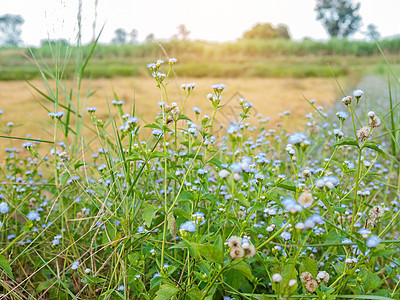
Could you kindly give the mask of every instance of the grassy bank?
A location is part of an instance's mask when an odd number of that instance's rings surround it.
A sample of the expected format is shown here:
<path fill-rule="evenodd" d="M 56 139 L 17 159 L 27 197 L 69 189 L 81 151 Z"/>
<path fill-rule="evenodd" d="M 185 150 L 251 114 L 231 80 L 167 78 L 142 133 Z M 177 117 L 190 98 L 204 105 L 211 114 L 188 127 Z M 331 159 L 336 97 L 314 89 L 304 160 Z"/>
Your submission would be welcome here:
<path fill-rule="evenodd" d="M 87 67 L 84 77 L 94 78 L 105 78 L 148 75 L 146 63 L 160 57 L 166 57 L 165 52 L 171 57 L 180 57 L 180 62 L 175 71 L 178 76 L 205 77 L 227 77 L 231 78 L 242 77 L 292 77 L 296 78 L 319 77 L 332 77 L 332 72 L 337 76 L 348 76 L 371 73 L 384 74 L 384 62 L 374 42 L 338 40 L 331 40 L 327 42 L 320 42 L 309 40 L 299 42 L 283 40 L 241 40 L 236 42 L 222 44 L 194 41 L 151 42 L 135 45 L 98 45 L 92 55 L 92 64 Z M 71 78 L 75 69 L 75 64 L 72 59 L 77 58 L 76 48 L 64 43 L 47 43 L 38 48 L 0 48 L 0 64 L 2 71 L 0 75 L 0 80 L 23 80 L 39 78 L 39 72 L 31 58 L 37 59 L 40 63 L 43 70 L 49 74 L 54 74 L 56 65 L 65 64 L 64 73 L 64 78 Z M 394 68 L 400 68 L 396 63 L 400 49 L 400 39 L 392 39 L 379 42 Z M 90 44 L 81 48 L 82 59 L 90 54 Z M 53 60 L 57 56 L 57 63 Z"/>

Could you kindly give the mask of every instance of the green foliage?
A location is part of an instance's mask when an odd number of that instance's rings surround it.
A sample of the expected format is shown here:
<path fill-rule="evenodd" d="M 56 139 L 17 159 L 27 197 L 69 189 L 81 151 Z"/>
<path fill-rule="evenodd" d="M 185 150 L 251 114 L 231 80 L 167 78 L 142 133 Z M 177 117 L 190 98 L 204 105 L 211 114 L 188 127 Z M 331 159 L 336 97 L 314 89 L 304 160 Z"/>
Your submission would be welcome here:
<path fill-rule="evenodd" d="M 299 42 L 285 39 L 259 39 L 241 39 L 237 41 L 220 44 L 185 40 L 174 40 L 160 43 L 148 42 L 141 44 L 99 45 L 94 49 L 89 66 L 83 76 L 91 78 L 106 78 L 126 76 L 148 76 L 148 71 L 143 61 L 151 61 L 158 57 L 163 57 L 164 53 L 159 44 L 166 50 L 169 55 L 181 58 L 181 63 L 176 66 L 176 71 L 179 76 L 204 77 L 332 77 L 331 69 L 338 76 L 346 75 L 355 76 L 365 73 L 372 73 L 385 74 L 386 69 L 374 42 L 360 41 L 351 41 L 344 39 L 332 39 L 326 42 L 313 41 L 308 39 Z M 35 65 L 23 55 L 34 57 L 43 62 L 44 70 L 49 73 L 55 73 L 52 57 L 56 48 L 61 60 L 66 59 L 66 65 L 64 71 L 64 78 L 72 78 L 74 74 L 75 64 L 67 58 L 74 57 L 78 49 L 64 40 L 43 42 L 40 48 L 20 49 L 0 48 L 0 64 L 2 69 L 0 80 L 18 80 L 38 78 L 40 74 Z M 384 52 L 395 60 L 395 56 L 400 50 L 400 39 L 395 38 L 379 41 Z M 84 58 L 88 56 L 91 49 L 90 44 L 79 49 Z"/>
<path fill-rule="evenodd" d="M 2 269 L 10 278 L 14 279 L 14 277 L 12 271 L 12 270 L 8 261 L 3 255 L 0 255 L 0 269 Z"/>
<path fill-rule="evenodd" d="M 286 39 L 290 39 L 290 37 L 287 26 L 282 24 L 278 25 L 277 27 L 273 27 L 270 23 L 258 23 L 249 30 L 244 33 L 243 35 L 243 39 L 274 39 L 279 38 Z"/>

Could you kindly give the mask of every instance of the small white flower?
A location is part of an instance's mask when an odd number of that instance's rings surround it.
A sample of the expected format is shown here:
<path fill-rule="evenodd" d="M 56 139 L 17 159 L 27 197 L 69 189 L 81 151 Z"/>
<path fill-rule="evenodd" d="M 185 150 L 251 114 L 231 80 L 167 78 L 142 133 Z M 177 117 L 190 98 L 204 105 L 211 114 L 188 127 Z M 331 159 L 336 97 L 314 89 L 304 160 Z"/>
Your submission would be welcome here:
<path fill-rule="evenodd" d="M 353 91 L 353 96 L 357 98 L 360 98 L 364 93 L 362 90 L 358 89 Z"/>
<path fill-rule="evenodd" d="M 288 283 L 290 287 L 295 285 L 296 283 L 297 285 L 297 280 L 296 279 L 292 279 L 288 281 L 290 282 Z"/>
<path fill-rule="evenodd" d="M 230 172 L 224 169 L 222 170 L 220 170 L 218 174 L 220 176 L 218 177 L 224 178 L 228 177 L 230 174 Z"/>
<path fill-rule="evenodd" d="M 282 278 L 281 274 L 277 273 L 276 273 L 272 275 L 272 281 L 276 283 L 277 283 L 281 282 L 283 278 Z"/>

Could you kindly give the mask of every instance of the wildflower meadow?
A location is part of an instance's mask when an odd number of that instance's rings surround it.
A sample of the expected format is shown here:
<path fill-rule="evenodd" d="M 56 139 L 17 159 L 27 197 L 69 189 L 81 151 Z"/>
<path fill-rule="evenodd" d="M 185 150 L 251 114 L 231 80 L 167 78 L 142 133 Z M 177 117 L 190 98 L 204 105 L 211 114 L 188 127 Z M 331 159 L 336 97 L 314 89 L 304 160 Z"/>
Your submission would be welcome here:
<path fill-rule="evenodd" d="M 217 82 L 203 98 L 213 110 L 209 116 L 190 104 L 190 97 L 196 90 L 196 83 L 182 83 L 183 99 L 169 99 L 169 82 L 179 61 L 173 57 L 147 64 L 148 74 L 154 78 L 154 88 L 159 90 L 159 99 L 153 99 L 160 111 L 148 125 L 137 115 L 135 99 L 119 99 L 117 89 L 112 99 L 104 98 L 108 105 L 108 118 L 99 118 L 97 107 L 87 104 L 92 92 L 82 91 L 80 83 L 93 50 L 86 57 L 77 55 L 74 82 L 68 86 L 63 80 L 63 61 L 56 61 L 55 73 L 49 72 L 36 61 L 46 88 L 31 87 L 43 98 L 43 131 L 48 132 L 49 139 L 36 139 L 33 131 L 29 137 L 13 136 L 14 123 L 5 110 L 0 114 L 1 144 L 6 150 L 0 155 L 0 247 L 1 292 L 4 299 L 234 299 L 400 299 L 399 214 L 399 107 L 395 91 L 400 86 L 397 77 L 390 77 L 382 105 L 369 97 L 368 91 L 359 90 L 340 96 L 333 107 L 318 107 L 318 100 L 306 100 L 314 112 L 306 114 L 307 124 L 302 131 L 290 132 L 283 127 L 268 121 L 268 112 L 255 112 L 251 99 L 239 99 L 240 114 L 221 131 L 215 122 L 224 103 L 224 94 L 230 87 Z M 280 117 L 290 121 L 290 111 L 285 111 Z"/>

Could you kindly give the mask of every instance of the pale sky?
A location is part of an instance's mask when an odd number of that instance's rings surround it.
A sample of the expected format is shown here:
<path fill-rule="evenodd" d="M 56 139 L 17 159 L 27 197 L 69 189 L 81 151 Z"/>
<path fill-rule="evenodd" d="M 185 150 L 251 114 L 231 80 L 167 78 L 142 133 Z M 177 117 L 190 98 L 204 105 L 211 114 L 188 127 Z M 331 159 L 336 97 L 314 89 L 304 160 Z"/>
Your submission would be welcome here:
<path fill-rule="evenodd" d="M 281 23 L 288 25 L 290 33 L 293 39 L 299 40 L 305 37 L 321 40 L 329 38 L 320 22 L 316 21 L 315 0 L 98 0 L 97 19 L 97 34 L 104 23 L 105 28 L 99 42 L 107 43 L 113 38 L 115 28 L 124 28 L 128 33 L 131 29 L 135 29 L 139 32 L 138 41 L 144 40 L 148 34 L 153 33 L 157 39 L 167 39 L 177 32 L 177 26 L 184 23 L 191 32 L 189 38 L 211 41 L 232 41 L 242 36 L 243 32 L 249 29 L 258 22 L 268 22 L 274 25 Z M 25 20 L 22 30 L 22 38 L 27 45 L 38 45 L 42 39 L 51 39 L 64 38 L 73 43 L 76 41 L 77 28 L 78 0 L 0 0 L 0 15 L 8 13 L 22 15 Z M 362 31 L 370 23 L 375 24 L 383 37 L 400 34 L 400 0 L 361 0 Z M 82 32 L 83 42 L 89 42 L 93 35 L 94 6 L 95 0 L 82 0 Z M 365 36 L 358 32 L 353 38 L 361 39 Z"/>

